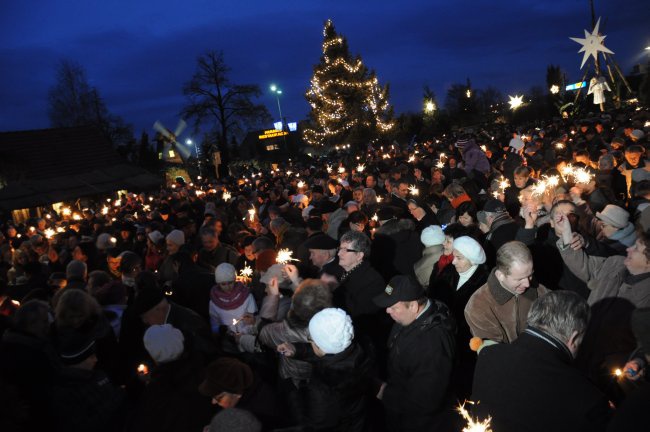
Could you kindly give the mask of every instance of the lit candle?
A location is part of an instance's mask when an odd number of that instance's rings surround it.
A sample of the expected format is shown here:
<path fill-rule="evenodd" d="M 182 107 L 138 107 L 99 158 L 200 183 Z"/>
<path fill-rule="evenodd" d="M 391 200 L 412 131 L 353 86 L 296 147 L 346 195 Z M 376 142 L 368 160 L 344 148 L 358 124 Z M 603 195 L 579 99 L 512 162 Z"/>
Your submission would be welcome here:
<path fill-rule="evenodd" d="M 137 368 L 137 373 L 141 375 L 147 375 L 149 372 L 147 365 L 143 364 L 140 364 Z"/>

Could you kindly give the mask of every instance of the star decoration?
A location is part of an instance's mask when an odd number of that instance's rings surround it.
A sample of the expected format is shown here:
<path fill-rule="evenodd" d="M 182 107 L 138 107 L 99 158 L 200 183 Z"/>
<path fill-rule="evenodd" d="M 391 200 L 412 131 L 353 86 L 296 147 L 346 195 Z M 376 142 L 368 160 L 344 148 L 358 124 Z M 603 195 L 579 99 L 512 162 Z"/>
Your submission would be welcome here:
<path fill-rule="evenodd" d="M 510 105 L 511 110 L 515 110 L 520 107 L 523 103 L 523 95 L 519 96 L 507 96 L 511 99 L 508 102 Z"/>
<path fill-rule="evenodd" d="M 569 38 L 583 46 L 578 52 L 584 52 L 581 69 L 591 55 L 596 60 L 599 51 L 604 53 L 615 54 L 603 45 L 603 42 L 606 36 L 599 36 L 599 26 L 600 18 L 599 18 L 591 34 L 586 30 L 584 30 L 585 38 Z"/>

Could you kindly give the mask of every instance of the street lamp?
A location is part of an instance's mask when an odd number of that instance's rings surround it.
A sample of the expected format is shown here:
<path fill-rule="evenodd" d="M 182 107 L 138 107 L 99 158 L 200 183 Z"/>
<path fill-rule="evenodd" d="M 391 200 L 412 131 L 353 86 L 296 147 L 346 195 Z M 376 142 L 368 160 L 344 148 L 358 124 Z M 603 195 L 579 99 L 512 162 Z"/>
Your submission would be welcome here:
<path fill-rule="evenodd" d="M 280 102 L 279 97 L 282 93 L 282 90 L 278 88 L 275 84 L 270 85 L 270 90 L 275 94 L 278 106 L 279 113 L 282 126 L 281 130 L 284 130 L 284 120 L 282 114 Z"/>
<path fill-rule="evenodd" d="M 195 142 L 192 140 L 188 138 L 185 142 L 187 146 L 194 146 L 194 148 L 197 160 L 197 164 L 199 172 L 199 176 L 202 176 L 201 164 L 198 149 Z"/>

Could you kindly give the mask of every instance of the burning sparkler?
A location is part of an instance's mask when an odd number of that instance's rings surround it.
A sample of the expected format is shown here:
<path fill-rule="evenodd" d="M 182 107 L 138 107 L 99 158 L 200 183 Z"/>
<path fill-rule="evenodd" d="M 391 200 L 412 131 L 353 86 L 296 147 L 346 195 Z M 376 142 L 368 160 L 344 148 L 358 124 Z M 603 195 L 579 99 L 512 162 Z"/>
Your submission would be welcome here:
<path fill-rule="evenodd" d="M 247 265 L 245 265 L 243 269 L 240 270 L 240 276 L 246 278 L 251 278 L 253 272 L 252 268 Z"/>
<path fill-rule="evenodd" d="M 341 174 L 345 172 L 345 168 L 343 167 L 339 167 L 338 169 L 338 173 Z"/>
<path fill-rule="evenodd" d="M 375 222 L 379 221 L 378 214 L 376 213 L 375 212 L 374 216 L 372 216 L 371 220 L 375 221 Z"/>
<path fill-rule="evenodd" d="M 254 221 L 255 217 L 256 210 L 254 209 L 249 209 L 248 212 L 249 216 L 249 220 L 252 222 Z"/>
<path fill-rule="evenodd" d="M 73 220 L 78 221 L 82 219 L 81 215 L 77 214 L 79 213 L 74 213 L 72 217 Z"/>
<path fill-rule="evenodd" d="M 437 168 L 444 168 L 445 165 L 443 161 L 441 160 L 439 160 L 436 165 Z"/>
<path fill-rule="evenodd" d="M 463 419 L 467 421 L 467 427 L 463 428 L 462 432 L 493 432 L 490 425 L 491 421 L 491 417 L 489 417 L 482 422 L 479 422 L 478 419 L 473 419 L 465 408 L 465 404 L 459 404 L 457 409 L 463 418 Z M 466 403 L 472 403 L 474 402 L 468 401 Z"/>
<path fill-rule="evenodd" d="M 415 156 L 413 155 L 408 158 L 408 163 L 411 163 L 415 161 Z"/>
<path fill-rule="evenodd" d="M 70 216 L 72 213 L 71 209 L 67 207 L 63 207 L 65 208 L 62 208 L 62 215 L 65 216 Z"/>
<path fill-rule="evenodd" d="M 298 188 L 303 188 L 305 186 L 305 182 L 301 180 L 301 181 L 298 182 L 297 185 Z"/>
<path fill-rule="evenodd" d="M 103 206 L 101 211 L 102 215 L 107 215 L 109 211 L 109 207 L 105 206 Z"/>
<path fill-rule="evenodd" d="M 414 185 L 410 185 L 408 189 L 411 194 L 415 196 L 419 194 L 419 192 L 418 188 Z"/>
<path fill-rule="evenodd" d="M 363 172 L 365 169 L 365 165 L 363 164 L 359 164 L 356 169 L 359 173 Z"/>
<path fill-rule="evenodd" d="M 379 203 L 384 199 L 380 196 L 377 196 L 376 198 L 378 203 Z"/>
<path fill-rule="evenodd" d="M 292 258 L 292 256 L 293 252 L 288 249 L 280 249 L 278 252 L 276 260 L 278 264 L 286 264 L 292 261 L 299 261 L 298 259 Z"/>
<path fill-rule="evenodd" d="M 232 196 L 230 192 L 226 190 L 223 191 L 222 197 L 224 201 L 228 201 L 230 200 Z"/>
<path fill-rule="evenodd" d="M 44 232 L 45 236 L 47 239 L 51 239 L 56 233 L 54 229 L 50 228 L 47 228 Z"/>
<path fill-rule="evenodd" d="M 326 171 L 329 173 L 333 172 L 332 171 L 332 167 L 328 165 L 327 167 L 326 165 Z"/>

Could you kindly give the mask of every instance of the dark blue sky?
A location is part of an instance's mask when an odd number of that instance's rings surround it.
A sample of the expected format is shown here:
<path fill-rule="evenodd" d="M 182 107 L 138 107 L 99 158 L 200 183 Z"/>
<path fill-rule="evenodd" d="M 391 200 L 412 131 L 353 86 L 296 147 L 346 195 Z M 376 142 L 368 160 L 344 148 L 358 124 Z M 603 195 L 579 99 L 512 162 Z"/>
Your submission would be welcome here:
<path fill-rule="evenodd" d="M 559 64 L 573 81 L 581 79 L 579 45 L 567 38 L 584 36 L 583 30 L 591 26 L 588 0 L 527 1 L 519 0 L 383 1 L 297 0 L 293 1 L 229 0 L 144 1 L 140 0 L 4 0 L 0 20 L 0 93 L 2 100 L 0 131 L 48 127 L 47 92 L 54 83 L 56 62 L 65 57 L 85 67 L 90 83 L 98 88 L 110 110 L 135 126 L 136 135 L 145 130 L 151 133 L 151 126 L 158 118 L 173 128 L 184 103 L 181 86 L 192 77 L 197 56 L 208 50 L 223 50 L 226 62 L 232 67 L 231 78 L 234 83 L 256 83 L 265 91 L 262 99 L 274 117 L 278 117 L 274 96 L 266 89 L 274 82 L 284 91 L 281 101 L 284 117 L 300 120 L 309 112 L 304 95 L 321 52 L 322 28 L 325 19 L 332 18 L 338 31 L 347 37 L 351 52 L 361 54 L 366 65 L 376 70 L 381 84 L 391 84 L 391 101 L 397 113 L 421 109 L 422 86 L 427 84 L 435 91 L 441 104 L 449 85 L 470 78 L 475 89 L 493 85 L 506 94 L 525 93 L 532 85 L 545 85 L 546 65 Z M 606 35 L 605 45 L 616 53 L 615 58 L 626 73 L 634 64 L 647 60 L 646 46 L 650 45 L 650 8 L 647 0 L 595 0 L 597 15 L 602 16 L 601 32 Z"/>

